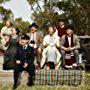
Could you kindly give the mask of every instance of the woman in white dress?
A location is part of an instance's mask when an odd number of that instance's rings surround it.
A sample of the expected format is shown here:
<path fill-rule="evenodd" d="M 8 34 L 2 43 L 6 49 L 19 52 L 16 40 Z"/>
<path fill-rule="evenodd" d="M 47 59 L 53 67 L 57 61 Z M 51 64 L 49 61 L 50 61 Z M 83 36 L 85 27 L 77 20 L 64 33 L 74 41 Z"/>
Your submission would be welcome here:
<path fill-rule="evenodd" d="M 56 31 L 52 28 L 54 27 L 49 27 L 49 31 L 48 29 L 49 33 L 49 35 L 46 35 L 43 40 L 43 44 L 44 48 L 43 50 L 41 63 L 41 67 L 43 67 L 44 63 L 46 62 L 46 68 L 47 70 L 51 69 L 55 69 L 58 67 L 56 67 L 60 60 L 61 55 L 57 48 L 61 47 L 60 46 L 60 40 L 59 36 L 57 36 L 53 33 Z M 48 61 L 46 61 L 46 60 L 47 60 Z"/>

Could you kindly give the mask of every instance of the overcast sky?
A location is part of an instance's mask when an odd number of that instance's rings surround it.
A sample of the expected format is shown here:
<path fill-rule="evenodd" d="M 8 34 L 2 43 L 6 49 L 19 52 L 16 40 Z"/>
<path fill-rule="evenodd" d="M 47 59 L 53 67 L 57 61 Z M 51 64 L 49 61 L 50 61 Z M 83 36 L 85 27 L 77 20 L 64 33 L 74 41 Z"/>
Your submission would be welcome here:
<path fill-rule="evenodd" d="M 9 9 L 13 12 L 14 16 L 14 18 L 16 18 L 23 17 L 21 18 L 25 21 L 33 22 L 32 21 L 30 17 L 32 12 L 31 13 L 31 8 L 27 1 L 28 0 L 11 0 L 8 2 L 6 2 L 1 5 L 5 7 L 3 8 Z M 62 10 L 62 12 L 57 8 L 55 9 L 56 13 L 58 10 L 58 14 L 62 14 L 63 12 Z M 43 3 L 41 2 L 39 2 L 41 7 L 42 7 L 42 9 L 43 11 L 43 9 L 42 5 L 43 7 Z M 33 7 L 36 8 L 36 7 L 37 6 Z M 63 0 L 59 0 L 61 1 Z"/>
<path fill-rule="evenodd" d="M 25 0 L 9 0 L 11 1 L 1 4 L 5 7 L 4 8 L 8 9 L 12 9 L 11 10 L 14 14 L 14 16 L 15 18 L 22 17 L 23 20 L 31 22 L 30 15 L 31 17 L 31 10 L 30 12 L 31 9 L 27 1 Z"/>

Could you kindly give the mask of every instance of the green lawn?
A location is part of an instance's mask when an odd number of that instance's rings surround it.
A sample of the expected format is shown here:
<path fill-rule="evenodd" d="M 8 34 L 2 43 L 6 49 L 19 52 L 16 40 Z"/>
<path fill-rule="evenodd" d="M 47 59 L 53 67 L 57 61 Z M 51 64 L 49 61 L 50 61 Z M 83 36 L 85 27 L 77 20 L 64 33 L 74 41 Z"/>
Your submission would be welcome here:
<path fill-rule="evenodd" d="M 21 85 L 16 89 L 19 90 L 90 90 L 90 72 L 86 72 L 85 83 L 85 85 L 81 86 L 75 86 L 77 87 L 73 86 L 37 86 L 29 87 L 26 85 Z M 8 84 L 9 85 L 0 85 L 0 90 L 12 90 L 12 85 Z"/>
<path fill-rule="evenodd" d="M 80 86 L 79 87 L 65 86 L 36 86 L 30 87 L 23 85 L 21 86 L 20 86 L 16 89 L 19 90 L 85 90 L 84 87 Z M 1 86 L 0 90 L 12 90 L 12 85 L 7 86 L 9 85 L 4 85 L 2 86 Z M 87 90 L 90 90 L 90 88 L 87 88 Z"/>

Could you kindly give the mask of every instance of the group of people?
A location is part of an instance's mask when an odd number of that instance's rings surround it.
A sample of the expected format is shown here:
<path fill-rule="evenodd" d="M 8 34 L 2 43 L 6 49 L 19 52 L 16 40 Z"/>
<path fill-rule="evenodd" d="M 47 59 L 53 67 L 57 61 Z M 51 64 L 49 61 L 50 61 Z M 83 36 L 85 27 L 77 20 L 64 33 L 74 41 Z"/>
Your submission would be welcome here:
<path fill-rule="evenodd" d="M 4 53 L 4 58 L 3 69 L 6 70 L 14 69 L 14 87 L 12 88 L 16 88 L 18 84 L 18 77 L 20 76 L 21 72 L 25 70 L 26 71 L 29 73 L 29 76 L 27 85 L 33 85 L 33 81 L 35 77 L 35 69 L 46 68 L 46 70 L 52 69 L 56 69 L 57 70 L 61 65 L 64 69 L 65 68 L 71 67 L 70 68 L 74 66 L 75 68 L 79 63 L 79 53 L 78 49 L 80 48 L 80 44 L 79 41 L 78 36 L 74 34 L 74 28 L 71 26 L 66 26 L 66 24 L 65 20 L 61 19 L 60 18 L 59 23 L 57 26 L 48 26 L 48 34 L 44 36 L 43 32 L 40 30 L 37 29 L 39 28 L 38 25 L 36 23 L 32 23 L 29 27 L 30 29 L 30 33 L 26 33 L 26 34 L 19 35 L 20 31 L 15 26 L 14 28 L 13 23 L 11 20 L 7 20 L 6 22 L 6 26 L 2 28 L 1 33 L 1 40 L 0 49 L 1 47 Z"/>

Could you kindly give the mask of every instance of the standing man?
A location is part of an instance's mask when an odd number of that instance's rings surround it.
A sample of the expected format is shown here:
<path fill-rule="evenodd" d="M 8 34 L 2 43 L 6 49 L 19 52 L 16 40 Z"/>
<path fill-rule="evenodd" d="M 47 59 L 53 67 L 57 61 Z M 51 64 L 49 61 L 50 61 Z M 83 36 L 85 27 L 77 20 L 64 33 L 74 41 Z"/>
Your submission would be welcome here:
<path fill-rule="evenodd" d="M 16 89 L 18 84 L 18 79 L 20 75 L 22 72 L 23 71 L 27 71 L 29 75 L 28 80 L 27 86 L 28 84 L 28 86 L 33 85 L 34 75 L 35 77 L 35 72 L 34 57 L 34 48 L 29 46 L 28 44 L 29 38 L 30 40 L 29 36 L 25 35 L 21 35 L 21 36 L 19 40 L 20 45 L 17 49 L 17 51 L 15 56 L 15 60 L 14 75 L 14 84 L 13 89 Z"/>
<path fill-rule="evenodd" d="M 62 48 L 61 52 L 63 61 L 63 65 L 65 65 L 65 60 L 66 54 L 70 54 L 70 56 L 73 51 L 76 61 L 76 63 L 79 63 L 79 53 L 78 48 L 79 50 L 80 46 L 79 40 L 77 35 L 73 34 L 74 27 L 69 26 L 66 31 L 66 35 L 63 35 L 61 39 L 61 50 Z M 68 64 L 70 63 L 69 61 Z"/>
<path fill-rule="evenodd" d="M 37 68 L 40 68 L 41 57 L 42 53 L 42 45 L 43 37 L 43 33 L 42 32 L 37 30 L 38 29 L 38 25 L 36 23 L 32 23 L 29 27 L 31 31 L 32 32 L 28 33 L 29 38 L 30 36 L 30 42 L 29 40 L 30 46 L 31 46 L 35 48 L 36 52 L 36 64 Z"/>
<path fill-rule="evenodd" d="M 66 31 L 67 27 L 65 21 L 66 20 L 61 19 L 58 21 L 59 23 L 58 27 L 57 25 L 56 28 L 57 32 L 59 37 L 61 37 L 66 34 Z"/>

